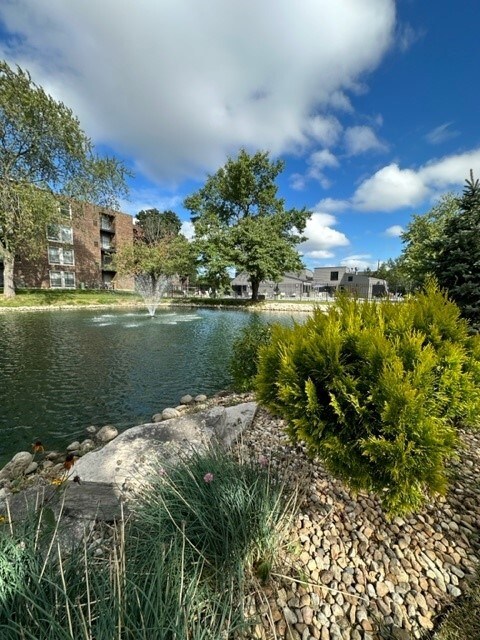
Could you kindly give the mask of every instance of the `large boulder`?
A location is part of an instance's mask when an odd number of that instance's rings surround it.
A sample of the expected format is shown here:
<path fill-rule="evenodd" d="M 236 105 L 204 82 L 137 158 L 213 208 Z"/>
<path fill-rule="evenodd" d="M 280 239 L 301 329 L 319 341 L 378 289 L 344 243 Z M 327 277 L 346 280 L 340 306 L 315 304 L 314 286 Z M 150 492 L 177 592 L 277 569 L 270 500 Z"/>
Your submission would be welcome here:
<path fill-rule="evenodd" d="M 24 451 L 16 454 L 9 463 L 2 468 L 0 472 L 0 479 L 6 479 L 13 480 L 24 475 L 26 470 L 28 469 L 33 460 L 33 456 L 31 453 Z"/>
<path fill-rule="evenodd" d="M 240 433 L 251 424 L 256 411 L 257 403 L 251 402 L 231 407 L 215 407 L 209 410 L 175 418 L 158 423 L 149 423 L 130 428 L 99 450 L 88 453 L 78 460 L 69 473 L 70 477 L 78 476 L 82 482 L 107 483 L 122 489 L 126 482 L 131 486 L 142 482 L 143 477 L 151 472 L 157 466 L 171 466 L 181 457 L 195 450 L 200 451 L 214 443 L 224 446 L 230 446 Z"/>

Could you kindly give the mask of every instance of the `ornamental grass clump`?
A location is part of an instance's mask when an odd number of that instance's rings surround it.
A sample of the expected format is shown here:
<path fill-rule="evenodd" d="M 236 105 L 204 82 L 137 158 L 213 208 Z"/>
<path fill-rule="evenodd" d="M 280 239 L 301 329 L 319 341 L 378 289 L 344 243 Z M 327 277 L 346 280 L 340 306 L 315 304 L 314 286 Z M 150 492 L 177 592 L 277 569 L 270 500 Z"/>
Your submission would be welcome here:
<path fill-rule="evenodd" d="M 87 531 L 84 540 L 73 544 L 61 518 L 47 508 L 19 523 L 11 524 L 7 517 L 0 526 L 0 639 L 5 640 L 163 640 L 216 640 L 234 637 L 252 637 L 250 631 L 256 620 L 247 620 L 242 608 L 249 588 L 266 578 L 275 561 L 281 532 L 289 524 L 293 506 L 284 497 L 283 486 L 262 462 L 242 463 L 225 453 L 211 451 L 205 454 L 196 454 L 174 468 L 153 468 L 150 479 L 142 478 L 142 489 L 130 503 L 131 513 L 128 521 L 122 519 L 105 531 L 101 550 Z"/>
<path fill-rule="evenodd" d="M 388 514 L 403 514 L 419 508 L 430 494 L 445 492 L 447 484 L 445 462 L 455 454 L 457 443 L 456 425 L 477 426 L 480 413 L 478 343 L 469 337 L 467 324 L 460 318 L 459 311 L 433 283 L 429 283 L 423 292 L 402 303 L 385 301 L 368 303 L 341 295 L 327 314 L 318 309 L 308 321 L 292 328 L 274 327 L 270 343 L 260 351 L 256 388 L 259 401 L 273 412 L 287 420 L 289 434 L 293 441 L 305 441 L 311 455 L 320 457 L 331 472 L 344 480 L 352 489 L 377 492 Z"/>
<path fill-rule="evenodd" d="M 196 453 L 178 465 L 160 474 L 152 475 L 138 498 L 135 521 L 143 535 L 138 537 L 138 545 L 145 539 L 145 556 L 147 560 L 152 543 L 161 547 L 175 539 L 184 546 L 186 562 L 203 565 L 204 576 L 213 584 L 220 585 L 225 580 L 252 572 L 256 566 L 272 563 L 277 548 L 280 528 L 285 525 L 289 511 L 283 485 L 261 461 L 241 462 L 222 452 L 211 450 L 206 453 Z"/>

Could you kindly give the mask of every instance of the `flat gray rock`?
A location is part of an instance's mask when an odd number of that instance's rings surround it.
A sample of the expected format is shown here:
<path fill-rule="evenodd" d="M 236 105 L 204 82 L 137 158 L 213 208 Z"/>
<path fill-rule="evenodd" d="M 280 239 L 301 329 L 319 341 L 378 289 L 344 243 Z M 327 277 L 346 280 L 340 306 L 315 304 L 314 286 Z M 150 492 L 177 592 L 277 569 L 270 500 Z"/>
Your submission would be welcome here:
<path fill-rule="evenodd" d="M 257 404 L 252 402 L 229 407 L 215 407 L 209 410 L 175 418 L 158 423 L 148 423 L 128 429 L 99 450 L 88 453 L 79 459 L 69 473 L 69 477 L 79 476 L 82 482 L 106 483 L 122 489 L 125 482 L 141 483 L 142 477 L 149 473 L 153 466 L 172 465 L 181 457 L 194 450 L 199 451 L 204 450 L 211 443 L 229 447 L 242 431 L 250 425 L 256 412 Z"/>
<path fill-rule="evenodd" d="M 32 487 L 8 497 L 10 515 L 13 522 L 23 520 L 27 515 L 43 508 L 50 508 L 57 517 L 62 512 L 62 520 L 66 521 L 70 518 L 80 518 L 88 520 L 101 520 L 107 522 L 112 522 L 120 518 L 122 511 L 120 492 L 110 484 L 87 482 L 79 484 L 75 482 L 67 482 L 59 487 L 49 485 Z M 125 505 L 123 509 L 126 514 L 127 509 Z M 5 508 L 3 513 L 7 513 Z"/>

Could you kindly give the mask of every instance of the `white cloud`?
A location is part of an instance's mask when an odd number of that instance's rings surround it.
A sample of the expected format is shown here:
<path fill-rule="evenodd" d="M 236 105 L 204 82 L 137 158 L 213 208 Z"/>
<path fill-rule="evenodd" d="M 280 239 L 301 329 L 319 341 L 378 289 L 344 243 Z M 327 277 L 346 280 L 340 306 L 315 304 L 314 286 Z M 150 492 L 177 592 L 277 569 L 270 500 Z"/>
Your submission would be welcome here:
<path fill-rule="evenodd" d="M 344 138 L 346 150 L 348 155 L 358 155 L 370 151 L 382 152 L 387 150 L 389 148 L 385 144 L 378 139 L 373 129 L 367 126 L 355 126 L 347 129 Z"/>
<path fill-rule="evenodd" d="M 327 250 L 313 250 L 308 253 L 308 257 L 312 259 L 326 259 L 331 258 L 335 256 L 334 252 Z"/>
<path fill-rule="evenodd" d="M 5 38 L 1 56 L 30 70 L 35 81 L 71 107 L 94 142 L 110 146 L 116 152 L 136 159 L 137 168 L 157 182 L 170 183 L 218 169 L 240 147 L 268 149 L 274 155 L 309 146 L 314 141 L 330 145 L 337 139 L 342 125 L 328 114 L 329 107 L 348 109 L 348 94 L 357 91 L 364 74 L 374 69 L 392 44 L 395 25 L 395 0 L 305 0 L 300 3 L 271 0 L 210 0 L 207 4 L 194 0 L 121 2 L 109 0 L 100 2 L 19 0 L 0 3 L 2 29 L 13 37 Z"/>
<path fill-rule="evenodd" d="M 384 233 L 386 236 L 393 237 L 400 237 L 401 235 L 404 231 L 403 227 L 400 225 L 392 225 L 386 229 Z"/>
<path fill-rule="evenodd" d="M 327 149 L 322 149 L 324 150 L 317 151 L 311 154 L 309 159 L 309 163 L 313 167 L 320 170 L 326 167 L 338 167 L 339 163 L 336 157 Z"/>
<path fill-rule="evenodd" d="M 307 138 L 324 145 L 328 147 L 334 145 L 338 140 L 343 128 L 338 119 L 332 116 L 321 116 L 317 115 L 310 118 L 304 123 L 303 131 Z"/>
<path fill-rule="evenodd" d="M 368 254 L 360 254 L 348 256 L 340 260 L 340 266 L 346 266 L 352 268 L 356 268 L 359 270 L 364 270 L 368 268 L 375 269 L 377 265 L 376 265 L 375 261 L 372 261 L 372 256 Z"/>
<path fill-rule="evenodd" d="M 315 210 L 322 210 L 331 213 L 338 213 L 344 211 L 351 206 L 348 200 L 333 199 L 328 197 L 321 200 L 315 205 Z"/>
<path fill-rule="evenodd" d="M 428 196 L 429 190 L 420 176 L 415 171 L 408 169 L 400 169 L 397 164 L 391 164 L 379 170 L 371 177 L 366 180 L 359 186 L 354 195 L 352 201 L 354 208 L 366 211 L 392 211 L 404 207 L 415 206 Z"/>
<path fill-rule="evenodd" d="M 195 233 L 193 223 L 189 221 L 184 221 L 183 223 L 182 221 L 181 233 L 189 240 L 193 238 Z"/>
<path fill-rule="evenodd" d="M 420 178 L 433 189 L 449 189 L 463 185 L 468 176 L 471 168 L 476 176 L 480 175 L 480 148 L 463 153 L 444 157 L 438 160 L 433 160 L 422 167 L 419 171 Z"/>
<path fill-rule="evenodd" d="M 422 38 L 424 34 L 424 30 L 415 30 L 409 23 L 404 23 L 397 26 L 396 40 L 397 46 L 403 54 L 410 49 L 413 45 L 415 43 Z"/>
<path fill-rule="evenodd" d="M 299 251 L 305 256 L 309 258 L 324 258 L 333 257 L 332 249 L 335 247 L 345 246 L 349 246 L 349 241 L 345 234 L 332 228 L 337 222 L 334 216 L 328 213 L 314 212 L 308 220 L 304 234 L 308 239 L 299 246 Z"/>
<path fill-rule="evenodd" d="M 305 176 L 301 174 L 295 173 L 290 176 L 289 181 L 290 187 L 295 190 L 299 190 L 299 191 L 304 189 L 307 181 Z"/>
<path fill-rule="evenodd" d="M 335 109 L 349 113 L 352 113 L 354 110 L 350 100 L 344 92 L 340 91 L 335 91 L 337 92 L 333 92 L 329 99 L 329 105 Z"/>
<path fill-rule="evenodd" d="M 323 170 L 325 168 L 335 168 L 339 166 L 339 163 L 336 157 L 327 149 L 322 149 L 311 154 L 307 161 L 309 167 L 305 175 L 295 173 L 290 176 L 290 185 L 293 189 L 300 190 L 304 189 L 308 181 L 312 179 L 318 181 L 323 188 L 327 189 L 330 185 L 329 179 L 324 175 Z"/>
<path fill-rule="evenodd" d="M 459 132 L 451 129 L 450 128 L 453 123 L 451 122 L 447 122 L 437 127 L 430 131 L 425 135 L 425 139 L 431 144 L 439 144 L 447 140 L 459 135 Z"/>
<path fill-rule="evenodd" d="M 475 175 L 480 175 L 480 147 L 466 152 L 433 160 L 417 169 L 402 169 L 395 163 L 385 166 L 361 183 L 350 200 L 337 200 L 329 198 L 323 199 L 317 204 L 317 208 L 331 212 L 343 211 L 348 208 L 364 211 L 381 211 L 385 212 L 415 207 L 437 197 L 446 191 L 461 188 L 472 169 Z"/>

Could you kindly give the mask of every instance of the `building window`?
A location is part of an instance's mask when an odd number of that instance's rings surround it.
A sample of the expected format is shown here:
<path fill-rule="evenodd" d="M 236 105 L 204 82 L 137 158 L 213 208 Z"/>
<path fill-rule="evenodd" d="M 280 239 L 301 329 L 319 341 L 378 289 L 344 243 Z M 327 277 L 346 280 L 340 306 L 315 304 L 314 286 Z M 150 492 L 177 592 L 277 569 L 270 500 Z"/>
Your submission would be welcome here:
<path fill-rule="evenodd" d="M 71 205 L 69 204 L 67 205 L 61 205 L 59 208 L 61 217 L 63 218 L 70 219 L 72 218 L 72 214 Z"/>
<path fill-rule="evenodd" d="M 352 282 L 353 280 L 353 276 L 348 276 L 347 279 L 348 282 Z"/>
<path fill-rule="evenodd" d="M 331 271 L 330 274 L 330 281 L 338 281 L 339 277 L 339 272 L 337 271 Z"/>
<path fill-rule="evenodd" d="M 50 245 L 48 248 L 48 252 L 49 264 L 74 265 L 74 249 L 60 246 L 54 246 Z"/>
<path fill-rule="evenodd" d="M 71 272 L 59 271 L 50 271 L 50 288 L 62 288 L 75 289 L 75 273 Z"/>
<path fill-rule="evenodd" d="M 68 226 L 60 225 L 49 225 L 47 228 L 47 239 L 51 241 L 73 244 L 73 231 L 72 227 Z"/>

